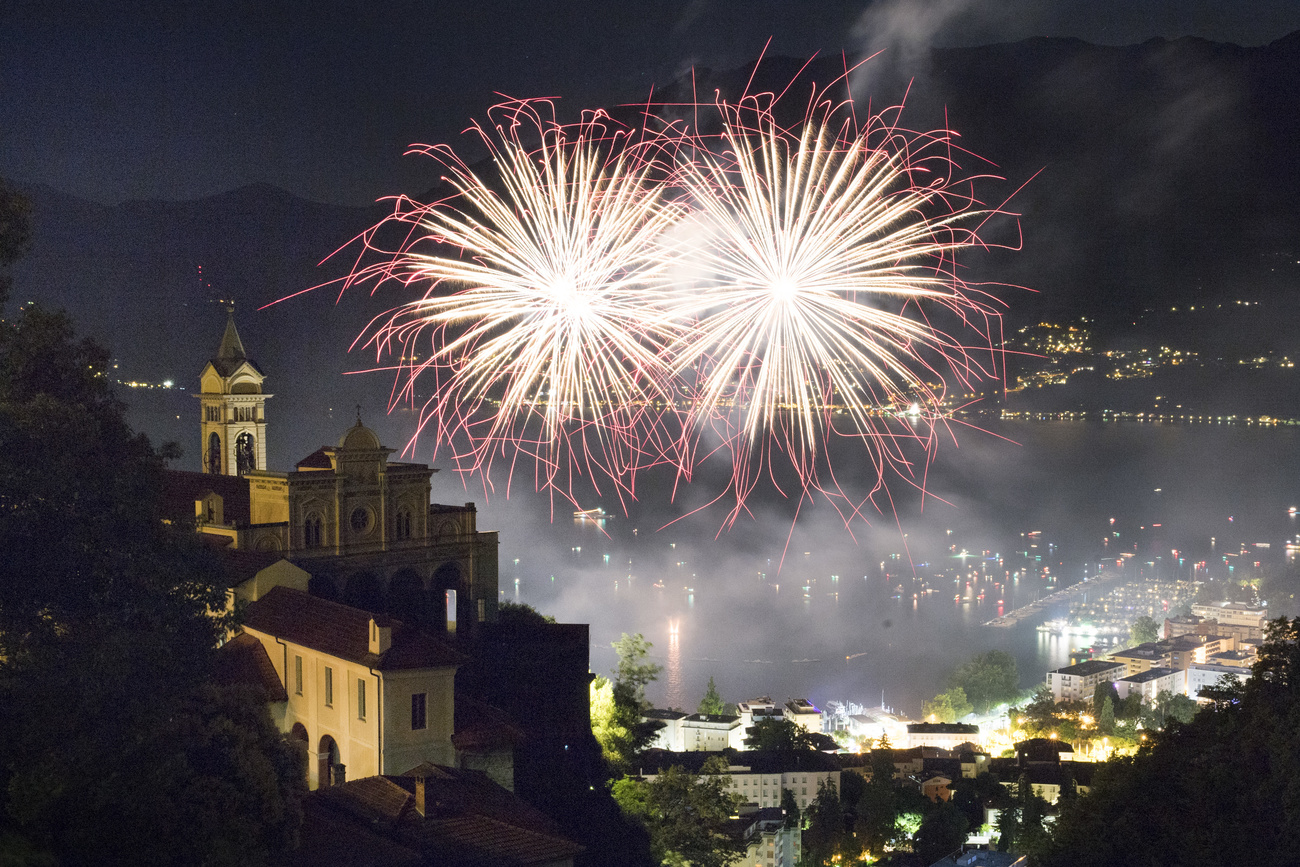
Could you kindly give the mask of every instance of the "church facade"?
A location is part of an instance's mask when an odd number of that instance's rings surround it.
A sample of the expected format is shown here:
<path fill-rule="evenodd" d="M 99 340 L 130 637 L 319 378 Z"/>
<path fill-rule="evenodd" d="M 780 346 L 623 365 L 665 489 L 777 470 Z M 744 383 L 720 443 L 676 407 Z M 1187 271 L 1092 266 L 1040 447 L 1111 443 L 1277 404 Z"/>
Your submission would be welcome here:
<path fill-rule="evenodd" d="M 287 471 L 266 470 L 267 429 L 265 375 L 245 351 L 231 316 L 216 355 L 206 363 L 200 376 L 200 434 L 204 446 L 200 472 L 173 471 L 169 478 L 169 498 L 175 516 L 192 515 L 198 531 L 230 549 L 282 556 L 310 573 L 312 595 L 450 631 L 495 619 L 498 585 L 496 533 L 477 530 L 475 504 L 447 505 L 431 503 L 433 468 L 423 464 L 391 461 L 394 450 L 383 446 L 375 433 L 358 420 L 331 446 L 323 446 Z"/>

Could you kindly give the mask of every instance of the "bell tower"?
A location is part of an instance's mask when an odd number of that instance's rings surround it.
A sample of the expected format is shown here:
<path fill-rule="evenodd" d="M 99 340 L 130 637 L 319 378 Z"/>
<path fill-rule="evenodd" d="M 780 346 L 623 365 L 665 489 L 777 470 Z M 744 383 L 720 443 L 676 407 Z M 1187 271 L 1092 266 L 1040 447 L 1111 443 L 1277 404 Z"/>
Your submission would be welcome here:
<path fill-rule="evenodd" d="M 227 308 L 228 316 L 224 334 L 216 356 L 207 362 L 200 377 L 201 425 L 201 468 L 204 473 L 242 476 L 251 471 L 266 469 L 266 435 L 265 400 L 273 395 L 264 393 L 262 386 L 265 376 L 254 362 L 248 358 L 236 329 L 232 306 Z"/>

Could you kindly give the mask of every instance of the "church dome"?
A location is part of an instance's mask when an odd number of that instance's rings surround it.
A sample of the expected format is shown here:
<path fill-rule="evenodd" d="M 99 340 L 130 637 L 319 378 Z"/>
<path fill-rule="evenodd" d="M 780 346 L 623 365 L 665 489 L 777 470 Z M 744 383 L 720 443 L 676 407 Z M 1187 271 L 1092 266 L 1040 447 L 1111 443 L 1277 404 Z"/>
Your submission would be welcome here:
<path fill-rule="evenodd" d="M 357 424 L 348 430 L 337 443 L 339 448 L 349 450 L 358 450 L 373 451 L 382 449 L 378 436 L 371 430 L 363 425 L 358 418 Z"/>

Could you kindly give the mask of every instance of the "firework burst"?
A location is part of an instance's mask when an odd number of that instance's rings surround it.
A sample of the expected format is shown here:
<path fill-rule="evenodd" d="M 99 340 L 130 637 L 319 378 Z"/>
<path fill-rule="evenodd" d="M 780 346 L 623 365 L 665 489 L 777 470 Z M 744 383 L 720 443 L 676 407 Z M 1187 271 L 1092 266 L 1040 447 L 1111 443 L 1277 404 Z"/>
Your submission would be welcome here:
<path fill-rule="evenodd" d="M 995 311 L 955 276 L 953 254 L 981 242 L 972 226 L 985 215 L 970 193 L 950 181 L 954 166 L 947 152 L 934 153 L 947 135 L 906 136 L 877 117 L 863 133 L 824 104 L 792 132 L 780 128 L 771 110 L 752 100 L 737 106 L 719 102 L 722 132 L 711 140 L 698 139 L 679 162 L 678 182 L 690 206 L 689 231 L 677 231 L 676 264 L 690 279 L 678 287 L 673 306 L 688 325 L 669 348 L 674 374 L 695 376 L 689 429 L 721 432 L 733 470 L 732 489 L 738 511 L 757 481 L 754 465 L 770 467 L 774 452 L 786 454 L 804 489 L 839 496 L 826 455 L 832 437 L 854 438 L 864 443 L 877 471 L 877 490 L 889 469 L 913 477 L 915 463 L 926 464 L 949 411 L 947 383 L 966 385 L 992 375 L 989 354 Z M 974 334 L 986 357 L 981 362 L 971 353 L 969 332 L 963 341 L 936 324 L 936 317 Z M 924 456 L 918 461 L 904 443 L 920 444 Z M 896 422 L 901 408 L 906 410 L 907 424 Z"/>
<path fill-rule="evenodd" d="M 412 401 L 416 382 L 426 373 L 436 392 L 423 406 L 421 429 L 443 446 L 463 436 L 470 446 L 454 454 L 460 468 L 486 476 L 495 455 L 515 461 L 520 450 L 534 460 L 539 485 L 567 491 L 571 472 L 613 480 L 628 490 L 638 468 L 661 457 L 650 445 L 672 440 L 658 435 L 656 418 L 670 402 L 663 349 L 676 332 L 652 300 L 666 268 L 657 239 L 679 217 L 679 207 L 664 200 L 661 188 L 650 183 L 653 150 L 598 113 L 570 126 L 560 125 L 535 102 L 519 102 L 497 107 L 492 129 L 473 128 L 490 152 L 494 175 L 484 178 L 444 146 L 418 149 L 442 162 L 453 195 L 432 205 L 400 208 L 391 219 L 414 229 L 392 258 L 359 273 L 357 279 L 392 278 L 428 286 L 422 295 L 376 323 L 370 339 L 379 350 L 412 359 L 429 347 L 421 361 L 406 361 L 397 398 Z"/>
<path fill-rule="evenodd" d="M 834 105 L 815 90 L 802 122 L 781 127 L 770 95 L 688 108 L 715 118 L 713 133 L 658 119 L 654 105 L 645 106 L 646 128 L 625 128 L 599 112 L 569 126 L 557 122 L 549 102 L 515 101 L 493 109 L 488 126 L 471 128 L 490 154 L 490 172 L 468 166 L 447 146 L 415 148 L 441 163 L 449 195 L 429 205 L 400 200 L 393 215 L 362 238 L 382 262 L 356 267 L 347 284 L 395 281 L 420 295 L 374 322 L 366 335 L 379 354 L 403 358 L 392 399 L 422 408 L 419 430 L 487 485 L 494 460 L 533 462 L 537 485 L 572 500 L 575 478 L 631 496 L 638 472 L 661 463 L 675 467 L 679 481 L 691 481 L 699 466 L 729 460 L 733 521 L 763 477 L 784 493 L 791 469 L 798 499 L 820 492 L 851 522 L 893 473 L 920 487 L 941 434 L 951 432 L 953 392 L 999 376 L 997 301 L 959 278 L 954 255 L 979 245 L 981 221 L 1003 211 L 979 204 L 973 176 L 962 176 L 951 132 L 907 133 L 878 113 L 859 127 L 850 101 Z M 864 497 L 849 497 L 838 484 L 829 452 L 843 441 L 864 451 L 875 471 L 875 487 Z M 402 240 L 387 247 L 376 239 L 396 229 Z M 433 387 L 432 398 L 417 399 L 417 382 Z"/>

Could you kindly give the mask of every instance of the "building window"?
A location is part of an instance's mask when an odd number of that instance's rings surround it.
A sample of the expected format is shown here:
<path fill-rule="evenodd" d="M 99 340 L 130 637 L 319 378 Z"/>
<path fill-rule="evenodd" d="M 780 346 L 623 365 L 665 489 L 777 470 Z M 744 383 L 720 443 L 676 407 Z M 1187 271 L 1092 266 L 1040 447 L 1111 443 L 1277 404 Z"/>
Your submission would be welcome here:
<path fill-rule="evenodd" d="M 323 543 L 323 521 L 318 515 L 312 514 L 307 517 L 304 526 L 304 542 L 306 547 L 311 548 L 321 547 Z"/>
<path fill-rule="evenodd" d="M 411 708 L 411 730 L 424 730 L 427 726 L 427 693 L 418 693 L 412 695 Z"/>
<path fill-rule="evenodd" d="M 301 656 L 295 656 L 295 692 L 298 696 L 303 694 L 303 661 Z"/>
<path fill-rule="evenodd" d="M 325 669 L 325 705 L 332 708 L 333 702 L 333 685 L 332 668 L 327 666 Z"/>
<path fill-rule="evenodd" d="M 358 679 L 357 694 L 358 720 L 366 720 L 366 684 L 364 679 Z"/>
<path fill-rule="evenodd" d="M 352 511 L 350 518 L 351 527 L 355 533 L 362 534 L 368 531 L 371 526 L 371 516 L 369 510 L 363 507 L 358 507 Z"/>

